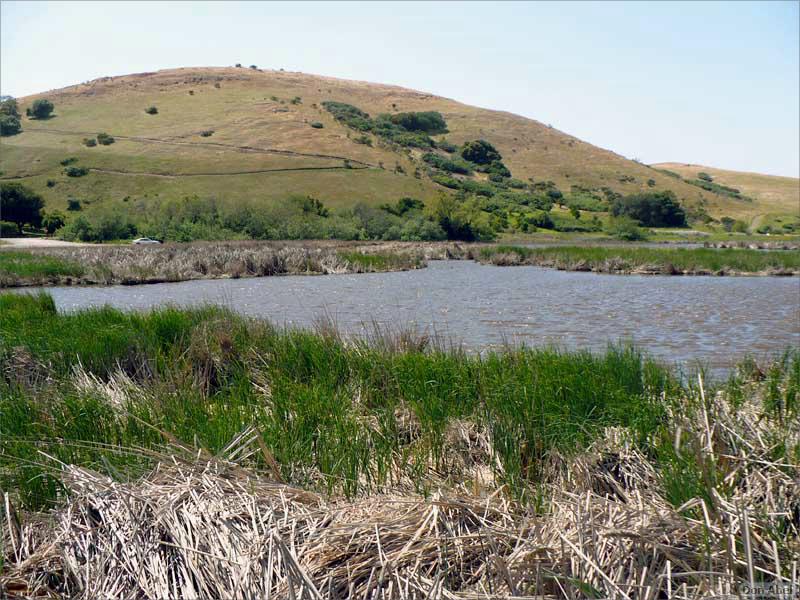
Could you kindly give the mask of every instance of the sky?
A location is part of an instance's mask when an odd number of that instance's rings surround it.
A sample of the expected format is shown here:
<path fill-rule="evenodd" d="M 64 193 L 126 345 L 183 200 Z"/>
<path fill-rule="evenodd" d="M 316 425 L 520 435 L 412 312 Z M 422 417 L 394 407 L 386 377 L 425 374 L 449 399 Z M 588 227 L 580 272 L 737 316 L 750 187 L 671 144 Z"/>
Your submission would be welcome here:
<path fill-rule="evenodd" d="M 0 94 L 23 96 L 106 76 L 186 66 L 218 66 L 242 64 L 405 86 L 487 108 L 504 110 L 533 118 L 591 143 L 648 163 L 671 161 L 796 177 L 800 176 L 800 2 L 470 2 L 278 3 L 244 2 L 26 2 L 0 1 Z"/>

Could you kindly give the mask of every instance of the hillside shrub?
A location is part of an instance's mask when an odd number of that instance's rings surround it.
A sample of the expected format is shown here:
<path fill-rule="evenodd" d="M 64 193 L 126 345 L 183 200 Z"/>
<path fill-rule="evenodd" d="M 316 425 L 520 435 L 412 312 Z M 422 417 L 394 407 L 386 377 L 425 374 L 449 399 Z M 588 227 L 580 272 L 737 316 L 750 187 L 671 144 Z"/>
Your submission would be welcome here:
<path fill-rule="evenodd" d="M 433 167 L 450 173 L 457 173 L 467 175 L 471 174 L 472 171 L 469 164 L 463 161 L 448 159 L 434 153 L 428 152 L 422 156 L 423 161 L 424 161 Z"/>
<path fill-rule="evenodd" d="M 67 202 L 67 211 L 80 211 L 82 208 L 80 200 L 72 198 L 69 198 Z"/>
<path fill-rule="evenodd" d="M 484 140 L 467 141 L 462 147 L 461 152 L 461 156 L 468 161 L 480 165 L 487 165 L 493 162 L 502 160 L 500 153 L 488 142 Z"/>
<path fill-rule="evenodd" d="M 36 99 L 29 110 L 29 116 L 38 119 L 46 119 L 50 117 L 54 109 L 53 103 L 46 99 Z"/>
<path fill-rule="evenodd" d="M 687 216 L 685 211 L 678 202 L 673 191 L 663 191 L 661 192 L 649 192 L 630 195 L 614 201 L 611 207 L 611 214 L 616 217 L 627 216 L 647 227 L 685 227 L 687 223 Z"/>
<path fill-rule="evenodd" d="M 19 134 L 22 130 L 21 123 L 18 117 L 12 115 L 0 114 L 0 136 L 9 136 Z"/>
<path fill-rule="evenodd" d="M 446 123 L 441 113 L 434 111 L 428 111 L 426 112 L 407 112 L 394 114 L 389 117 L 392 123 L 401 127 L 408 131 L 419 132 L 423 132 L 429 134 L 434 134 L 447 133 Z"/>
<path fill-rule="evenodd" d="M 355 143 L 370 146 L 371 148 L 372 144 L 372 139 L 368 136 L 366 134 L 362 134 L 354 138 L 352 138 Z"/>
<path fill-rule="evenodd" d="M 97 141 L 93 138 L 84 138 L 83 143 L 85 146 L 90 147 L 94 147 L 97 145 Z"/>
<path fill-rule="evenodd" d="M 699 172 L 697 176 L 699 179 L 707 182 L 711 182 L 713 181 L 713 177 L 709 174 L 705 172 Z"/>
<path fill-rule="evenodd" d="M 115 142 L 115 138 L 107 133 L 98 133 L 96 137 L 98 143 L 102 145 L 110 145 Z"/>
<path fill-rule="evenodd" d="M 318 121 L 313 121 L 315 122 L 311 122 L 310 125 L 311 127 L 317 129 L 321 129 L 324 127 L 323 123 L 322 123 Z"/>
<path fill-rule="evenodd" d="M 65 225 L 60 230 L 60 237 L 66 240 L 88 242 L 104 242 L 116 240 L 131 239 L 139 233 L 136 225 L 130 221 L 126 215 L 113 212 L 99 211 L 90 215 L 82 214 Z"/>
<path fill-rule="evenodd" d="M 200 136 L 205 137 L 209 137 L 213 135 L 215 131 L 213 130 L 205 130 L 200 132 Z"/>
<path fill-rule="evenodd" d="M 451 154 L 456 152 L 458 150 L 458 146 L 446 140 L 443 140 L 435 142 L 435 147 L 444 151 Z"/>
<path fill-rule="evenodd" d="M 75 163 L 79 160 L 75 157 L 68 157 L 66 158 L 61 160 L 60 163 L 63 166 L 67 166 Z"/>
<path fill-rule="evenodd" d="M 149 114 L 150 115 L 154 115 L 158 114 L 158 110 L 156 106 L 150 106 L 145 109 L 145 113 Z"/>
<path fill-rule="evenodd" d="M 81 177 L 87 175 L 89 171 L 88 168 L 84 167 L 73 166 L 69 166 L 64 169 L 64 173 L 69 177 Z"/>
<path fill-rule="evenodd" d="M 13 98 L 8 98 L 0 102 L 0 115 L 5 115 L 14 117 L 19 118 L 20 116 L 17 100 Z"/>

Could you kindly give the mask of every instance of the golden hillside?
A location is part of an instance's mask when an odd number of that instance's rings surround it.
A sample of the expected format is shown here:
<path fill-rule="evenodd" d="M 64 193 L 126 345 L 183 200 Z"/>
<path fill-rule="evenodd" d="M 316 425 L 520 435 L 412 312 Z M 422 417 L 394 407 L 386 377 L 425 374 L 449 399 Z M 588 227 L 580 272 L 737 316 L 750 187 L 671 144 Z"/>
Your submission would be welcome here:
<path fill-rule="evenodd" d="M 515 178 L 526 181 L 552 181 L 566 194 L 574 185 L 595 190 L 607 187 L 624 194 L 646 189 L 673 190 L 687 205 L 705 204 L 714 217 L 730 212 L 714 195 L 668 175 L 585 142 L 536 121 L 505 112 L 487 110 L 400 87 L 290 72 L 230 68 L 183 68 L 100 79 L 18 100 L 22 113 L 37 97 L 46 97 L 56 105 L 52 118 L 42 121 L 23 118 L 23 133 L 2 139 L 1 178 L 21 180 L 43 194 L 50 206 L 62 207 L 68 197 L 104 200 L 146 196 L 169 197 L 191 195 L 226 199 L 271 200 L 293 193 L 311 194 L 334 207 L 360 202 L 379 203 L 410 195 L 425 200 L 447 190 L 424 175 L 418 150 L 396 149 L 371 136 L 371 146 L 356 142 L 357 134 L 334 119 L 320 104 L 329 100 L 349 103 L 372 114 L 412 111 L 439 111 L 445 117 L 450 133 L 436 137 L 457 144 L 482 137 L 496 146 Z M 65 178 L 60 161 L 71 156 L 90 169 L 89 177 Z M 86 148 L 81 140 L 105 131 L 116 138 L 114 145 Z M 147 106 L 157 106 L 158 115 L 145 114 Z M 311 127 L 311 122 L 322 122 L 322 128 Z"/>

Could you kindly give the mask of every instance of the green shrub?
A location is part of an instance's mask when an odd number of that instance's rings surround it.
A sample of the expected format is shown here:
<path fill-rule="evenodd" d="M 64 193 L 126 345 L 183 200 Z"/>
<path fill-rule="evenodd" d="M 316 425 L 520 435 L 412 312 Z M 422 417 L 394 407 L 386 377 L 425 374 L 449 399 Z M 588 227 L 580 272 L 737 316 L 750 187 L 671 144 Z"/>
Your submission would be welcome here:
<path fill-rule="evenodd" d="M 84 167 L 70 166 L 64 169 L 64 173 L 69 177 L 81 177 L 87 175 L 89 172 L 88 168 Z"/>
<path fill-rule="evenodd" d="M 46 186 L 49 188 L 55 187 L 57 182 L 55 180 L 49 179 L 46 182 Z"/>
<path fill-rule="evenodd" d="M 298 105 L 302 103 L 301 97 L 297 96 L 293 97 L 290 102 L 293 105 Z"/>
<path fill-rule="evenodd" d="M 651 192 L 635 194 L 618 199 L 612 204 L 611 211 L 612 215 L 616 217 L 625 216 L 629 217 L 648 227 L 683 227 L 687 225 L 687 216 L 685 210 L 681 207 L 672 191 L 664 191 L 662 192 Z"/>
<path fill-rule="evenodd" d="M 29 116 L 39 119 L 46 119 L 50 117 L 54 107 L 53 103 L 46 99 L 38 99 L 33 102 Z"/>
<path fill-rule="evenodd" d="M 713 181 L 713 177 L 707 173 L 703 172 L 699 172 L 697 176 L 700 179 L 707 182 L 711 182 Z"/>
<path fill-rule="evenodd" d="M 21 123 L 18 117 L 4 114 L 0 114 L 0 136 L 9 136 L 19 134 L 22 130 Z"/>
<path fill-rule="evenodd" d="M 453 160 L 445 158 L 432 152 L 428 152 L 422 156 L 423 161 L 436 168 L 451 173 L 456 173 L 468 175 L 472 173 L 472 171 L 469 164 L 463 161 Z"/>
<path fill-rule="evenodd" d="M 63 239 L 75 241 L 92 242 L 102 242 L 134 238 L 138 232 L 136 225 L 130 221 L 126 215 L 109 212 L 97 212 L 91 215 L 81 215 L 71 221 L 61 228 L 60 235 Z"/>
<path fill-rule="evenodd" d="M 502 160 L 500 153 L 488 142 L 484 140 L 467 141 L 462 147 L 461 152 L 461 156 L 468 161 L 480 165 L 487 165 L 493 162 Z"/>
<path fill-rule="evenodd" d="M 45 229 L 47 233 L 51 235 L 65 225 L 65 218 L 63 214 L 57 211 L 44 214 L 42 221 L 42 225 Z"/>
<path fill-rule="evenodd" d="M 28 225 L 38 228 L 42 223 L 42 212 L 44 201 L 40 195 L 19 183 L 1 183 L 0 188 L 0 213 L 5 221 L 15 223 L 20 234 L 24 225 Z"/>
<path fill-rule="evenodd" d="M 0 102 L 0 115 L 5 115 L 14 117 L 19 118 L 20 116 L 17 100 L 13 98 L 7 98 Z"/>
<path fill-rule="evenodd" d="M 60 161 L 61 166 L 67 166 L 75 163 L 79 160 L 75 157 L 69 157 Z"/>
<path fill-rule="evenodd" d="M 444 151 L 451 154 L 458 150 L 458 146 L 455 145 L 446 140 L 442 140 L 435 143 L 435 147 Z"/>
<path fill-rule="evenodd" d="M 352 139 L 354 142 L 358 144 L 366 145 L 371 147 L 372 145 L 372 140 L 370 137 L 365 134 L 362 134 Z"/>
<path fill-rule="evenodd" d="M 102 145 L 112 145 L 115 141 L 114 137 L 106 133 L 98 133 L 96 137 L 98 143 Z"/>
<path fill-rule="evenodd" d="M 84 138 L 83 143 L 85 146 L 90 147 L 94 147 L 97 145 L 97 141 L 93 138 Z"/>
<path fill-rule="evenodd" d="M 323 123 L 322 123 L 318 121 L 313 121 L 315 122 L 311 122 L 310 125 L 311 127 L 317 129 L 321 129 L 324 127 Z"/>
<path fill-rule="evenodd" d="M 419 132 L 430 134 L 448 133 L 446 123 L 441 113 L 433 111 L 426 112 L 410 112 L 398 113 L 390 116 L 391 122 L 403 128 L 408 131 Z"/>
<path fill-rule="evenodd" d="M 205 130 L 200 132 L 200 136 L 205 137 L 209 137 L 213 135 L 214 134 L 214 130 Z"/>
<path fill-rule="evenodd" d="M 156 106 L 151 106 L 145 109 L 145 113 L 146 113 L 150 115 L 154 115 L 158 114 L 158 110 Z"/>
<path fill-rule="evenodd" d="M 637 221 L 629 217 L 623 216 L 619 216 L 610 220 L 606 229 L 607 233 L 618 239 L 625 241 L 638 241 L 646 239 L 645 233 L 638 225 Z"/>
<path fill-rule="evenodd" d="M 67 202 L 67 211 L 80 211 L 82 208 L 80 200 L 72 198 L 69 198 Z"/>
<path fill-rule="evenodd" d="M 0 221 L 0 237 L 10 238 L 13 237 L 17 237 L 21 235 L 19 230 L 17 224 L 9 221 Z"/>

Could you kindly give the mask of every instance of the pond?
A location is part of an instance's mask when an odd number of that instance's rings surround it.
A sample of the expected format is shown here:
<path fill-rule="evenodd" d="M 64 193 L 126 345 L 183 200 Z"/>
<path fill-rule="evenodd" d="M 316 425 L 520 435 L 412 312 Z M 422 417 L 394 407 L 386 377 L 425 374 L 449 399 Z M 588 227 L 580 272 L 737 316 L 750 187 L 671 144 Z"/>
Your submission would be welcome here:
<path fill-rule="evenodd" d="M 603 350 L 610 342 L 631 341 L 663 361 L 692 367 L 701 362 L 719 377 L 746 354 L 760 358 L 800 344 L 800 278 L 757 277 L 707 277 L 625 276 L 558 271 L 536 267 L 501 267 L 481 265 L 471 261 L 432 261 L 428 268 L 404 272 L 349 275 L 272 277 L 249 279 L 207 280 L 136 286 L 48 288 L 60 310 L 71 310 L 107 304 L 124 309 L 145 309 L 165 304 L 188 305 L 220 303 L 244 314 L 291 326 L 310 327 L 321 319 L 330 318 L 344 331 L 359 335 L 372 330 L 374 324 L 391 329 L 412 327 L 457 343 L 475 352 L 509 343 Z"/>

